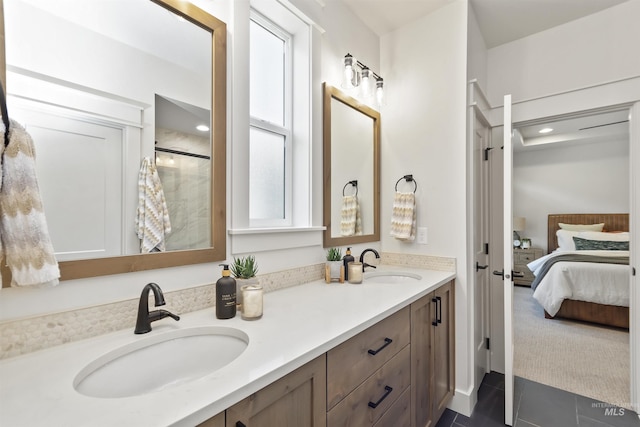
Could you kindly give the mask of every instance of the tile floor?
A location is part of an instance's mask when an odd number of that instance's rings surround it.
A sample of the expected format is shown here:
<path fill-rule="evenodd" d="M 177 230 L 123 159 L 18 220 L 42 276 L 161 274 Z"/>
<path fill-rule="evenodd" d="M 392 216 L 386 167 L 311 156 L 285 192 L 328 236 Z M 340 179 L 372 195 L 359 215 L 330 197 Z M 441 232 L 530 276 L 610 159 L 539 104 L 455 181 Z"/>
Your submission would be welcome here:
<path fill-rule="evenodd" d="M 515 382 L 514 405 L 515 420 L 513 427 L 640 427 L 640 420 L 636 414 L 630 410 L 613 407 L 586 397 L 521 378 L 516 376 Z M 435 427 L 493 427 L 504 426 L 504 375 L 493 372 L 486 374 L 478 392 L 478 402 L 472 414 L 468 417 L 447 409 Z"/>

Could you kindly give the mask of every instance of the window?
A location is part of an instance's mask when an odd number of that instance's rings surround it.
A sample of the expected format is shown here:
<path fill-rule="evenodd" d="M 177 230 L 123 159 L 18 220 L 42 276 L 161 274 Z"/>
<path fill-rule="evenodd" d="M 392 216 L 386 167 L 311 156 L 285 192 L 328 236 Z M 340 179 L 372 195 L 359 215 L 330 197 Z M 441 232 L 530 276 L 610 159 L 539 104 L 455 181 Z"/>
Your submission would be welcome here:
<path fill-rule="evenodd" d="M 251 15 L 250 28 L 250 119 L 249 146 L 249 181 L 250 185 L 249 214 L 251 227 L 289 226 L 293 224 L 292 213 L 293 169 L 293 131 L 292 108 L 293 110 L 291 43 L 293 37 L 284 30 L 253 10 Z"/>

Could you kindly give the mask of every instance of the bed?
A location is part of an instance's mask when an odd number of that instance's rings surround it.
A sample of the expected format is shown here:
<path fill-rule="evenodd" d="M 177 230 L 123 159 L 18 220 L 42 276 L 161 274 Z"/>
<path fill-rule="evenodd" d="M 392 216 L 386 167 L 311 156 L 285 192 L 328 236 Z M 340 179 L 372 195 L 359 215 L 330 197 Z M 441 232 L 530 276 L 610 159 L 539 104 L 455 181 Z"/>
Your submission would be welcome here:
<path fill-rule="evenodd" d="M 550 214 L 548 218 L 548 254 L 528 265 L 536 276 L 533 285 L 535 298 L 545 309 L 545 317 L 571 319 L 629 329 L 629 287 L 628 244 L 629 214 Z M 594 249 L 588 246 L 568 248 L 568 238 L 575 244 L 593 243 L 590 239 L 601 240 L 619 242 L 627 241 L 625 252 L 623 243 L 614 244 L 606 250 L 581 250 Z M 601 232 L 579 228 L 558 233 L 561 222 L 566 229 L 574 225 L 587 225 L 604 224 Z M 588 262 L 584 262 L 587 257 L 592 257 Z M 599 243 L 596 248 L 601 249 Z"/>

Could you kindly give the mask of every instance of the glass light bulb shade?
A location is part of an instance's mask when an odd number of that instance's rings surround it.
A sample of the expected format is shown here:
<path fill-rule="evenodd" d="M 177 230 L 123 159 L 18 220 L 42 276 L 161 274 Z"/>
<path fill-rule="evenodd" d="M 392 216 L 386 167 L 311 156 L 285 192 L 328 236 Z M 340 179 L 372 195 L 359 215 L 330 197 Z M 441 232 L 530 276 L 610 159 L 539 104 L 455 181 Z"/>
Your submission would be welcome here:
<path fill-rule="evenodd" d="M 372 93 L 371 76 L 371 71 L 367 68 L 366 67 L 362 69 L 361 76 L 361 84 L 360 82 L 362 96 L 366 98 L 370 97 Z"/>
<path fill-rule="evenodd" d="M 351 66 L 345 66 L 344 71 L 342 86 L 342 87 L 346 89 L 350 89 L 354 88 L 354 83 L 353 85 L 354 77 L 354 72 L 355 72 Z"/>
<path fill-rule="evenodd" d="M 354 86 L 354 80 L 355 70 L 353 65 L 356 63 L 355 59 L 349 53 L 344 57 L 343 64 L 344 69 L 343 74 L 343 80 L 341 86 L 346 89 L 352 89 Z"/>
<path fill-rule="evenodd" d="M 385 97 L 383 85 L 383 80 L 384 79 L 380 78 L 376 80 L 376 101 L 378 105 L 379 106 L 384 105 L 385 101 Z"/>

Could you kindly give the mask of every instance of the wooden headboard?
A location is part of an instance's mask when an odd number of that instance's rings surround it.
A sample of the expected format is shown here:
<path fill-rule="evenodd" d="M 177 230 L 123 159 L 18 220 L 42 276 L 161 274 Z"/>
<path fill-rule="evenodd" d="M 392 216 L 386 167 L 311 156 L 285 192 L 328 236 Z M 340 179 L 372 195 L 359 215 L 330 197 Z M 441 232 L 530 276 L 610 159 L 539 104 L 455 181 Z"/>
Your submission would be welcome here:
<path fill-rule="evenodd" d="M 575 224 L 595 224 L 604 223 L 604 231 L 629 231 L 629 214 L 548 214 L 548 254 L 558 247 L 556 231 L 560 229 L 558 223 Z"/>

